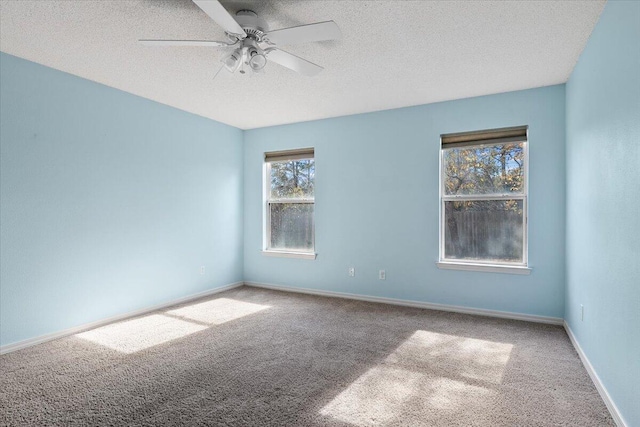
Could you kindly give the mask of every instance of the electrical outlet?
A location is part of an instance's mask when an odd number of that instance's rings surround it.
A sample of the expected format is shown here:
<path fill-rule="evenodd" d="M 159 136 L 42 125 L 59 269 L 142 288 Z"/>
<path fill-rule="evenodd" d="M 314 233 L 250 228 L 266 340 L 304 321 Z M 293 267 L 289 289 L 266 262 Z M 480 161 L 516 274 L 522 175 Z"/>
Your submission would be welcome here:
<path fill-rule="evenodd" d="M 350 267 L 348 271 L 349 278 L 350 277 L 355 277 L 355 269 L 354 267 Z"/>
<path fill-rule="evenodd" d="M 584 321 L 584 307 L 581 303 L 580 307 L 581 309 L 581 321 Z"/>
<path fill-rule="evenodd" d="M 201 266 L 200 269 L 200 275 L 204 275 L 205 273 L 205 266 Z"/>
<path fill-rule="evenodd" d="M 379 270 L 379 279 L 381 280 L 385 280 L 386 278 L 386 274 L 385 270 Z"/>

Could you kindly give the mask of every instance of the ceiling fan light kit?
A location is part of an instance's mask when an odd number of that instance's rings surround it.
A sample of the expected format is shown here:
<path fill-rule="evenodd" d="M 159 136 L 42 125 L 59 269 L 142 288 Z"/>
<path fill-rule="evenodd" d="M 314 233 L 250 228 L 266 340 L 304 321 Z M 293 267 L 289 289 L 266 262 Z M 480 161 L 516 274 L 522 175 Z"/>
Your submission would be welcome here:
<path fill-rule="evenodd" d="M 239 67 L 242 61 L 243 53 L 241 48 L 236 48 L 233 52 L 222 59 L 223 64 L 228 71 L 232 73 L 236 71 Z"/>
<path fill-rule="evenodd" d="M 266 56 L 262 53 L 257 53 L 255 50 L 251 51 L 250 49 L 249 54 L 250 54 L 249 65 L 254 72 L 262 70 L 266 65 L 267 61 Z"/>
<path fill-rule="evenodd" d="M 150 46 L 183 46 L 206 47 L 235 47 L 234 51 L 222 58 L 223 67 L 231 73 L 238 71 L 244 75 L 248 69 L 254 73 L 261 73 L 268 62 L 273 62 L 304 75 L 311 76 L 318 74 L 324 68 L 280 49 L 276 45 L 288 45 L 320 41 L 341 39 L 340 29 L 335 22 L 329 21 L 269 31 L 266 22 L 254 12 L 249 10 L 239 10 L 234 17 L 216 0 L 192 0 L 195 4 L 224 29 L 228 42 L 201 40 L 139 40 L 142 44 Z"/>

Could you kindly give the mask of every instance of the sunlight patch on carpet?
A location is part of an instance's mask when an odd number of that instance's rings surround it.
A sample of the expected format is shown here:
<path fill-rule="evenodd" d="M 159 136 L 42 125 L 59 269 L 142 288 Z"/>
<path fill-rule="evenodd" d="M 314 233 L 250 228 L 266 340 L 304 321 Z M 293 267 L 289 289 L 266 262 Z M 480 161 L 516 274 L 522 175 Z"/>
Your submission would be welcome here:
<path fill-rule="evenodd" d="M 461 416 L 471 422 L 477 414 L 489 407 L 492 398 L 498 393 L 494 390 L 447 378 L 434 377 L 415 371 L 388 366 L 377 366 L 368 371 L 319 411 L 321 415 L 329 416 L 337 420 L 358 426 L 367 425 L 383 425 L 407 419 L 408 412 L 418 413 L 438 413 L 437 418 L 442 420 L 447 418 L 447 413 L 459 420 Z M 464 413 L 476 414 L 468 417 Z"/>
<path fill-rule="evenodd" d="M 165 312 L 170 315 L 211 325 L 218 325 L 270 308 L 270 306 L 252 303 L 226 298 L 220 298 L 187 306 L 177 309 Z"/>
<path fill-rule="evenodd" d="M 455 336 L 419 330 L 406 340 L 380 364 L 370 369 L 321 409 L 320 414 L 354 425 L 374 425 L 390 423 L 394 420 L 407 419 L 408 407 L 412 413 L 433 414 L 436 420 L 449 419 L 464 423 L 473 422 L 475 417 L 485 412 L 498 392 L 493 388 L 500 383 L 514 345 L 510 344 Z"/>
<path fill-rule="evenodd" d="M 147 316 L 115 323 L 74 335 L 77 337 L 125 353 L 130 354 L 198 332 L 208 327 L 158 314 Z"/>
<path fill-rule="evenodd" d="M 404 366 L 410 366 L 421 371 L 429 372 L 434 367 L 438 367 L 440 375 L 454 378 L 458 377 L 496 384 L 500 384 L 513 347 L 512 344 L 451 335 L 419 330 L 414 333 L 391 354 L 387 357 L 386 362 Z"/>
<path fill-rule="evenodd" d="M 421 374 L 405 370 L 388 367 L 374 367 L 368 371 L 330 402 L 320 411 L 321 415 L 330 416 L 341 421 L 357 425 L 385 424 L 395 418 L 403 408 L 405 401 L 411 397 L 413 393 L 417 391 L 420 380 Z"/>

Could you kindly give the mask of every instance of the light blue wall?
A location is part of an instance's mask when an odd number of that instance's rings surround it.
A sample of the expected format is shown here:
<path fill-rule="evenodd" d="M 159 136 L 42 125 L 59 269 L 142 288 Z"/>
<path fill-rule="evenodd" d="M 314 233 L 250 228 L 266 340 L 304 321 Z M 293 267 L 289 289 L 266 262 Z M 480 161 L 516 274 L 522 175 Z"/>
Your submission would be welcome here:
<path fill-rule="evenodd" d="M 567 264 L 566 319 L 580 344 L 629 426 L 640 426 L 640 2 L 625 2 L 609 1 L 567 85 Z M 585 306 L 584 321 L 580 315 L 580 304 Z"/>
<path fill-rule="evenodd" d="M 0 341 L 3 345 L 149 306 L 242 280 L 242 134 L 240 130 L 8 55 L 0 53 L 0 139 L 1 171 Z M 202 277 L 198 269 L 205 264 L 207 273 Z"/>
<path fill-rule="evenodd" d="M 550 87 L 421 106 L 247 131 L 245 137 L 244 183 L 245 187 L 245 280 L 282 285 L 541 315 L 562 317 L 564 308 L 565 206 L 565 88 L 560 85 Z M 530 164 L 529 259 L 533 270 L 530 276 L 439 270 L 434 263 L 438 260 L 439 186 L 439 134 L 520 125 L 530 125 Z M 262 164 L 264 151 L 315 146 L 316 168 L 316 260 L 274 258 L 262 256 Z M 347 277 L 348 266 L 356 266 L 356 278 Z M 387 279 L 383 281 L 377 279 L 379 269 L 386 269 Z"/>

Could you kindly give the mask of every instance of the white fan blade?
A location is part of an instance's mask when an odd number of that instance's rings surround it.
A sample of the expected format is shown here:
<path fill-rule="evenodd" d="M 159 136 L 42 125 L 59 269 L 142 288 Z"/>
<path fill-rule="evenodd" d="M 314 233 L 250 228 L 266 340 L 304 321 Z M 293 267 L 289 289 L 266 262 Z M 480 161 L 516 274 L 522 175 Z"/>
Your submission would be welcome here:
<path fill-rule="evenodd" d="M 205 47 L 218 47 L 225 46 L 223 47 L 233 46 L 233 44 L 222 42 L 217 41 L 195 40 L 139 40 L 140 43 L 147 46 L 182 46 Z"/>
<path fill-rule="evenodd" d="M 228 33 L 232 35 L 236 36 L 240 39 L 244 39 L 247 35 L 240 25 L 236 21 L 228 11 L 216 0 L 194 0 L 192 1 Z"/>
<path fill-rule="evenodd" d="M 333 21 L 327 21 L 318 23 L 311 24 L 281 29 L 269 32 L 265 36 L 266 42 L 271 44 L 282 45 L 288 45 L 295 44 L 328 40 L 340 39 L 342 35 L 338 25 Z"/>
<path fill-rule="evenodd" d="M 266 51 L 267 59 L 306 76 L 314 76 L 324 69 L 324 68 L 292 54 L 275 48 L 273 48 Z"/>

